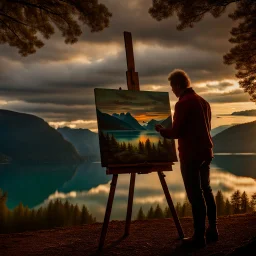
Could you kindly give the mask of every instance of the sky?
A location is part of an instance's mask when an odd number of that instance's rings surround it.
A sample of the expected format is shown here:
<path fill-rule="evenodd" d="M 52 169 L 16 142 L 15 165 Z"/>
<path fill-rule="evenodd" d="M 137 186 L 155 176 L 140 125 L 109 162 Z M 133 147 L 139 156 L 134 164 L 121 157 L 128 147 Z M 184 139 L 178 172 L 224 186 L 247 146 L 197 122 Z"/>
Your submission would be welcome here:
<path fill-rule="evenodd" d="M 45 41 L 45 46 L 37 51 L 37 53 L 27 57 L 21 57 L 16 48 L 6 45 L 0 45 L 0 108 L 37 115 L 54 127 L 63 126 L 69 126 L 73 128 L 86 128 L 96 131 L 97 127 L 94 88 L 127 89 L 126 80 L 126 61 L 123 32 L 127 31 L 132 33 L 136 70 L 139 74 L 140 90 L 169 92 L 172 111 L 177 100 L 171 91 L 167 78 L 169 73 L 174 69 L 183 69 L 188 73 L 195 91 L 211 103 L 213 118 L 222 115 L 221 122 L 215 120 L 214 127 L 229 121 L 223 117 L 235 111 L 251 109 L 256 109 L 255 103 L 251 102 L 248 95 L 239 87 L 234 66 L 223 65 L 223 56 L 233 46 L 228 41 L 233 22 L 228 16 L 232 6 L 227 9 L 226 13 L 216 20 L 210 14 L 192 28 L 181 31 L 175 30 L 179 20 L 175 17 L 159 22 L 154 19 L 147 13 L 152 1 L 144 0 L 119 1 L 115 0 L 101 0 L 113 14 L 108 28 L 98 33 L 91 33 L 87 27 L 82 27 L 83 33 L 78 43 L 71 45 L 66 45 L 58 30 L 50 39 Z"/>
<path fill-rule="evenodd" d="M 129 113 L 142 125 L 152 120 L 152 119 L 159 120 L 164 120 L 170 116 L 171 114 L 169 99 L 169 94 L 166 92 L 139 91 L 103 89 L 95 89 L 95 100 L 97 109 L 102 112 L 111 115 L 118 112 L 118 114 L 123 113 Z"/>

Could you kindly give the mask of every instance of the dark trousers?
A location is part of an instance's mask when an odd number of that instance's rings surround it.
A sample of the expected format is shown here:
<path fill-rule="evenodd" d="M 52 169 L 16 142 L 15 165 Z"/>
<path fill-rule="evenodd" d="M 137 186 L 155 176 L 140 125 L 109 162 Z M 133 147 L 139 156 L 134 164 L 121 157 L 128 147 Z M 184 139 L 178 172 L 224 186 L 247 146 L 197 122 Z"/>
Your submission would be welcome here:
<path fill-rule="evenodd" d="M 193 216 L 194 226 L 194 236 L 200 236 L 204 235 L 205 231 L 205 223 L 206 215 L 207 213 L 208 221 L 210 226 L 216 226 L 216 205 L 210 184 L 210 164 L 211 160 L 205 161 L 183 161 L 180 163 L 182 175 L 186 192 L 188 197 L 189 202 L 191 203 Z"/>

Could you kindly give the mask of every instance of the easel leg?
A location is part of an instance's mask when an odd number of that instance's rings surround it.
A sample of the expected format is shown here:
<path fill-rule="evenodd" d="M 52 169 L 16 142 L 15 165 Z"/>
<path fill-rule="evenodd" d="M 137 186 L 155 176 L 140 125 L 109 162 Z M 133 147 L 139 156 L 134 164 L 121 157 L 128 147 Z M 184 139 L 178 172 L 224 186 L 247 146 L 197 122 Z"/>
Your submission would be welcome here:
<path fill-rule="evenodd" d="M 134 193 L 135 181 L 136 173 L 131 173 L 130 182 L 129 192 L 128 203 L 126 219 L 126 223 L 124 236 L 128 236 L 129 234 L 131 219 L 132 213 L 133 199 Z"/>
<path fill-rule="evenodd" d="M 174 206 L 165 180 L 165 176 L 162 172 L 158 172 L 158 175 L 162 186 L 166 197 L 167 202 L 171 211 L 174 221 L 180 237 L 181 239 L 184 238 L 184 234 L 178 217 Z"/>
<path fill-rule="evenodd" d="M 104 221 L 102 229 L 101 234 L 99 245 L 99 249 L 101 250 L 103 248 L 106 235 L 108 227 L 110 217 L 111 213 L 112 207 L 115 191 L 116 186 L 117 182 L 118 175 L 117 174 L 113 174 L 110 190 L 108 200 L 105 214 Z"/>

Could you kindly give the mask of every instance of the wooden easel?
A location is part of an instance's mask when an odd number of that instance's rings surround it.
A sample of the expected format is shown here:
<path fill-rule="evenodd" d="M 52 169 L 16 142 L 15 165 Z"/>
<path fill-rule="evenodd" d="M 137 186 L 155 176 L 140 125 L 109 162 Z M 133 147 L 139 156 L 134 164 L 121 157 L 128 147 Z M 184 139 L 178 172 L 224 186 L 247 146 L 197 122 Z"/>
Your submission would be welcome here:
<path fill-rule="evenodd" d="M 172 164 L 162 164 L 162 166 L 158 164 L 154 164 L 156 165 L 142 166 L 134 165 L 123 167 L 108 166 L 107 170 L 107 174 L 113 174 L 112 181 L 110 185 L 110 190 L 106 210 L 100 238 L 99 247 L 99 251 L 103 248 L 106 235 L 110 218 L 114 196 L 118 177 L 118 174 L 125 173 L 131 173 L 130 181 L 126 221 L 124 236 L 128 236 L 129 235 L 132 211 L 134 191 L 135 183 L 136 173 L 141 174 L 147 174 L 157 170 L 158 174 L 165 196 L 173 217 L 180 239 L 184 238 L 184 234 L 172 200 L 164 177 L 163 170 L 172 170 Z M 128 69 L 126 73 L 128 90 L 140 90 L 139 85 L 139 81 L 138 72 L 135 72 L 135 66 L 133 50 L 132 37 L 131 32 L 124 32 L 124 36 L 126 52 L 127 66 Z M 158 171 L 161 169 L 163 171 Z"/>

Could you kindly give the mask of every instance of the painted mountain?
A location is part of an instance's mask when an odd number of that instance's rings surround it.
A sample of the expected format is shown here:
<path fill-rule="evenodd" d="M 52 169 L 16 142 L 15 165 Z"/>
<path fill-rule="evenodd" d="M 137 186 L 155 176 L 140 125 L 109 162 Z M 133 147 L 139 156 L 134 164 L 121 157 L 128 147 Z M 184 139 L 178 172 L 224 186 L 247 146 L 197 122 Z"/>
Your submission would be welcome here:
<path fill-rule="evenodd" d="M 57 131 L 61 133 L 64 138 L 71 143 L 72 143 L 80 155 L 91 160 L 98 160 L 100 159 L 100 155 L 99 142 L 98 133 L 93 132 L 88 129 L 72 129 L 68 127 L 64 127 L 62 128 L 58 128 Z"/>
<path fill-rule="evenodd" d="M 128 112 L 125 115 L 124 113 L 118 114 L 115 113 L 111 116 L 115 116 L 114 117 L 119 119 L 127 123 L 135 129 L 138 130 L 146 130 L 145 127 L 141 126 L 135 118 Z"/>
<path fill-rule="evenodd" d="M 256 121 L 255 121 L 243 124 L 235 125 L 227 129 L 213 137 L 214 148 L 213 148 L 215 153 L 256 153 Z"/>
<path fill-rule="evenodd" d="M 114 116 L 112 116 L 106 113 L 102 113 L 99 109 L 96 109 L 97 116 L 98 122 L 98 128 L 99 126 L 101 130 L 135 130 L 135 128 L 131 125 L 128 123 Z"/>
<path fill-rule="evenodd" d="M 37 116 L 21 113 L 5 110 L 0 110 L 0 154 L 9 158 L 12 162 L 33 163 L 77 163 L 81 161 L 81 158 L 72 144 L 65 140 L 62 135 L 53 128 L 49 126 L 47 122 Z"/>

